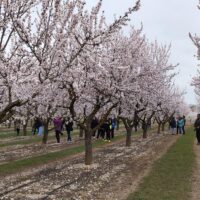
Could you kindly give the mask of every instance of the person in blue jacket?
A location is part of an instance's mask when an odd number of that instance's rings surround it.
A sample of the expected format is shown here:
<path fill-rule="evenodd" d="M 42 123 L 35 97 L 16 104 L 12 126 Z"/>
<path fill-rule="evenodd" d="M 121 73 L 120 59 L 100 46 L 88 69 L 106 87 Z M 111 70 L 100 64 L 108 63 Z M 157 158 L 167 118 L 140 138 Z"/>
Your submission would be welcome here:
<path fill-rule="evenodd" d="M 179 134 L 183 134 L 183 129 L 185 122 L 184 124 L 184 119 L 181 117 L 179 117 L 177 124 L 178 122 L 178 130 Z"/>

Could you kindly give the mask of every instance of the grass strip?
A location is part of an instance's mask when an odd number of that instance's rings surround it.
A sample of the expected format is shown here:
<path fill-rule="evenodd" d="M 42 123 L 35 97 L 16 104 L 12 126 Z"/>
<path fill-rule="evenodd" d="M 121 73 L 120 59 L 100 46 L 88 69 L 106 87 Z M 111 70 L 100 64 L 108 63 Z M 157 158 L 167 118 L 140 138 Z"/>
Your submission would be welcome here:
<path fill-rule="evenodd" d="M 24 145 L 34 143 L 40 142 L 42 141 L 42 137 L 36 136 L 31 138 L 19 140 L 6 142 L 4 143 L 0 143 L 0 148 L 9 146 L 20 145 Z M 49 140 L 51 137 L 53 136 L 49 137 Z"/>
<path fill-rule="evenodd" d="M 19 145 L 23 145 L 35 143 L 40 142 L 42 141 L 42 137 L 36 136 L 34 137 L 33 135 L 33 138 L 26 139 L 13 141 L 12 142 L 8 142 L 2 143 L 0 144 L 0 148 L 10 146 Z M 55 136 L 49 136 L 49 139 L 51 139 L 55 138 Z"/>
<path fill-rule="evenodd" d="M 13 137 L 18 137 L 16 132 L 12 130 L 9 130 L 5 131 L 0 131 L 0 139 L 12 138 Z M 32 134 L 31 130 L 28 130 L 27 133 L 26 137 L 27 136 L 33 135 Z M 25 137 L 21 132 L 20 136 L 24 136 Z"/>
<path fill-rule="evenodd" d="M 140 185 L 138 189 L 135 193 L 131 194 L 127 200 L 189 200 L 189 193 L 191 190 L 191 181 L 192 171 L 195 164 L 195 155 L 193 147 L 194 137 L 194 133 L 191 127 L 187 131 L 186 135 L 180 137 L 176 143 L 170 148 L 164 156 L 154 163 L 153 167 L 149 175 L 143 179 L 143 181 Z"/>
<path fill-rule="evenodd" d="M 8 146 L 23 145 L 38 143 L 40 142 L 40 144 L 42 140 L 42 136 L 40 136 L 34 135 L 36 136 L 32 136 L 32 138 L 25 139 L 21 140 L 12 141 L 10 142 L 0 143 L 0 148 L 6 147 Z M 48 137 L 48 141 L 52 140 L 56 137 L 55 136 L 54 132 L 50 132 Z M 78 130 L 76 130 L 74 131 L 72 136 L 78 135 Z M 63 138 L 61 137 L 66 137 L 65 135 L 63 136 L 60 137 Z"/>
<path fill-rule="evenodd" d="M 74 147 L 59 151 L 55 152 L 51 152 L 43 155 L 33 157 L 19 160 L 8 162 L 10 163 L 1 164 L 0 167 L 0 176 L 9 174 L 14 173 L 19 171 L 23 171 L 24 169 L 37 166 L 42 164 L 46 164 L 52 161 L 54 161 L 68 157 L 79 153 L 84 152 L 85 146 L 83 145 L 81 145 L 77 147 Z M 97 147 L 102 146 L 108 143 L 103 140 L 98 140 L 92 143 L 94 148 Z M 121 139 L 125 137 L 125 135 L 120 135 L 118 136 L 117 136 L 112 140 L 113 142 Z"/>
<path fill-rule="evenodd" d="M 8 147 L 9 146 L 22 145 L 26 145 L 30 144 L 39 143 L 42 141 L 42 137 L 36 136 L 38 135 L 33 136 L 31 132 L 26 136 L 32 136 L 32 138 L 30 138 L 30 137 L 26 139 L 20 140 L 11 141 L 3 143 L 0 143 L 0 148 Z M 54 139 L 55 137 L 55 133 L 52 131 L 49 132 L 48 141 L 49 141 Z M 79 130 L 77 129 L 75 129 L 72 134 L 72 138 L 73 136 L 77 136 L 79 134 Z M 65 135 L 60 137 L 63 138 L 61 137 L 66 137 L 65 134 L 66 134 L 65 131 L 62 133 Z M 124 126 L 122 125 L 120 125 L 120 129 L 124 128 Z M 16 138 L 18 137 L 17 135 Z M 26 137 L 25 135 L 24 137 Z M 1 140 L 1 136 L 0 138 Z"/>
<path fill-rule="evenodd" d="M 16 130 L 15 132 L 14 127 L 10 128 L 6 128 L 2 129 L 0 127 L 0 139 L 14 138 L 16 137 L 17 139 L 17 137 L 21 136 L 26 137 L 26 136 L 30 136 L 34 135 L 32 133 L 32 128 L 28 126 L 27 129 L 27 135 L 23 135 L 23 131 L 21 129 L 20 134 L 21 135 L 17 136 Z M 124 127 L 123 123 L 120 123 L 119 128 L 123 128 Z M 77 128 L 73 129 L 78 131 L 78 129 Z M 63 130 L 63 133 L 67 131 L 65 130 Z M 50 129 L 53 128 L 51 125 Z M 53 132 L 51 131 L 50 131 L 51 133 Z"/>
<path fill-rule="evenodd" d="M 80 146 L 69 148 L 59 151 L 47 153 L 42 155 L 36 156 L 29 158 L 22 159 L 3 164 L 0 165 L 0 176 L 3 176 L 9 174 L 15 173 L 21 171 L 28 168 L 35 167 L 39 165 L 46 164 L 50 162 L 55 161 L 80 153 L 84 152 L 85 148 L 85 146 L 84 145 L 80 145 Z M 108 144 L 108 142 L 103 140 L 97 140 L 93 142 L 93 148 L 96 148 Z M 114 142 L 118 141 L 126 137 L 126 134 L 123 134 L 122 130 L 120 135 L 116 135 L 112 140 L 111 143 Z M 131 136 L 135 137 L 141 134 L 142 131 L 141 130 L 135 133 Z M 149 131 L 150 134 L 154 130 L 154 128 Z"/>

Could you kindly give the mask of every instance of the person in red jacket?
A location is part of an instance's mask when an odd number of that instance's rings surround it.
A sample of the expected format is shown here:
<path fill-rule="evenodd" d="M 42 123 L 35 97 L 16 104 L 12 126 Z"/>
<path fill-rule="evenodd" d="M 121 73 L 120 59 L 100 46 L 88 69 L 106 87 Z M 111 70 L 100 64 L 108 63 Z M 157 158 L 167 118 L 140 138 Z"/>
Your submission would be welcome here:
<path fill-rule="evenodd" d="M 62 121 L 60 117 L 56 117 L 55 119 L 54 117 L 53 124 L 54 122 L 55 132 L 57 143 L 60 143 L 60 136 L 62 129 Z"/>

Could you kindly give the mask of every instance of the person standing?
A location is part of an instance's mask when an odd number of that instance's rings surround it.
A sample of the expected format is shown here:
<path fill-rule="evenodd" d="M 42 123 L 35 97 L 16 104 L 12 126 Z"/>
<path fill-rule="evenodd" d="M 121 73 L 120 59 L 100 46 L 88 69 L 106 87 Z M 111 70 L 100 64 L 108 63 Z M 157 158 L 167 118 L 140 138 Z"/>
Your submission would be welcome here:
<path fill-rule="evenodd" d="M 104 124 L 103 124 L 101 125 L 100 126 L 97 133 L 97 138 L 98 140 L 100 136 L 103 140 L 105 135 L 104 130 Z"/>
<path fill-rule="evenodd" d="M 114 131 L 116 127 L 116 122 L 115 118 L 112 118 L 111 121 L 111 138 L 114 138 Z"/>
<path fill-rule="evenodd" d="M 176 118 L 176 134 L 180 133 L 179 132 L 179 128 L 178 123 L 179 118 L 177 116 Z"/>
<path fill-rule="evenodd" d="M 185 130 L 186 120 L 185 116 L 183 115 L 184 126 L 183 127 L 183 134 L 185 134 Z"/>
<path fill-rule="evenodd" d="M 173 118 L 170 120 L 169 126 L 170 124 L 170 129 L 173 136 L 176 132 L 176 128 L 177 126 L 176 122 L 175 117 L 171 117 Z"/>
<path fill-rule="evenodd" d="M 43 126 L 42 125 L 42 122 L 41 121 L 37 116 L 34 120 L 34 125 L 33 123 L 32 132 L 34 136 L 37 132 L 37 135 L 39 131 L 39 127 Z"/>
<path fill-rule="evenodd" d="M 195 119 L 194 128 L 196 132 L 197 144 L 198 145 L 200 145 L 200 114 L 198 114 L 197 117 L 196 121 Z"/>
<path fill-rule="evenodd" d="M 72 142 L 71 133 L 72 130 L 73 132 L 73 121 L 69 119 L 71 118 L 69 116 L 65 122 L 65 125 L 67 133 L 67 142 Z"/>
<path fill-rule="evenodd" d="M 38 136 L 42 136 L 44 133 L 44 126 L 42 118 L 37 118 L 37 126 L 36 124 L 37 130 L 37 134 Z"/>
<path fill-rule="evenodd" d="M 98 120 L 95 116 L 91 123 L 92 135 L 94 138 L 96 135 L 96 130 L 93 130 L 98 126 L 99 122 Z"/>
<path fill-rule="evenodd" d="M 111 130 L 110 126 L 111 126 L 109 122 L 109 120 L 107 120 L 104 125 L 106 135 L 106 139 L 109 143 L 111 138 L 110 135 Z"/>
<path fill-rule="evenodd" d="M 18 137 L 20 133 L 21 123 L 21 122 L 20 119 L 16 120 L 16 129 L 17 135 Z"/>
<path fill-rule="evenodd" d="M 37 130 L 36 127 L 36 119 L 34 119 L 34 122 L 32 126 L 32 134 L 35 135 Z"/>
<path fill-rule="evenodd" d="M 178 122 L 178 128 L 179 134 L 183 134 L 183 131 L 184 121 L 182 117 L 179 117 L 177 124 Z"/>
<path fill-rule="evenodd" d="M 55 129 L 55 132 L 57 143 L 60 143 L 60 136 L 62 128 L 62 121 L 60 117 L 56 117 L 53 121 Z"/>
<path fill-rule="evenodd" d="M 42 135 L 43 134 L 41 130 L 42 130 L 43 125 L 42 120 L 37 117 L 36 117 L 34 121 L 33 127 L 32 130 L 34 136 L 37 132 L 38 135 Z"/>

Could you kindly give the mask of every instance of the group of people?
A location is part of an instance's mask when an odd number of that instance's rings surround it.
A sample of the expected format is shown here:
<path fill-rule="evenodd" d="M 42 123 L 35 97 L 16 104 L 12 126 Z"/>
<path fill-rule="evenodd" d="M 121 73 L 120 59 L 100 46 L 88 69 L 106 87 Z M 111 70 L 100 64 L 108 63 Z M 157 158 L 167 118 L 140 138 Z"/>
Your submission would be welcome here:
<path fill-rule="evenodd" d="M 108 141 L 109 143 L 111 140 L 111 138 L 114 138 L 114 131 L 116 127 L 116 118 L 110 118 L 107 120 L 101 125 L 99 124 L 99 120 L 95 117 L 94 117 L 91 122 L 90 129 L 91 127 L 93 139 L 94 138 L 101 138 Z M 67 134 L 67 142 L 71 143 L 72 141 L 71 133 L 73 130 L 73 121 L 72 121 L 69 116 L 67 119 L 63 119 L 63 121 L 61 117 L 57 117 L 53 119 L 53 120 L 55 132 L 57 143 L 60 143 L 60 135 L 63 135 L 62 131 L 64 130 L 64 126 L 65 127 Z"/>
<path fill-rule="evenodd" d="M 38 118 L 35 118 L 34 123 L 32 128 L 32 132 L 34 136 L 37 132 L 38 135 L 42 135 L 43 134 L 43 130 L 44 130 L 42 121 Z"/>
<path fill-rule="evenodd" d="M 180 131 L 179 129 L 179 133 L 181 133 L 185 134 L 185 129 L 184 129 L 186 121 L 185 118 L 185 116 L 181 117 L 183 118 L 180 118 L 176 121 L 174 117 L 172 119 L 170 122 L 170 127 L 172 127 L 174 129 L 178 124 Z M 197 114 L 197 117 L 194 124 L 194 129 L 196 133 L 197 143 L 197 145 L 200 145 L 200 114 Z M 190 122 L 191 124 L 191 120 L 190 118 Z"/>
<path fill-rule="evenodd" d="M 60 143 L 60 135 L 63 135 L 62 130 L 64 130 L 64 126 L 66 128 L 67 136 L 67 142 L 70 143 L 72 142 L 71 132 L 73 131 L 73 122 L 70 118 L 69 116 L 66 120 L 65 118 L 63 121 L 61 117 L 57 117 L 53 119 L 54 127 L 55 128 L 55 132 L 57 143 Z"/>
<path fill-rule="evenodd" d="M 180 117 L 182 116 L 180 116 L 176 118 L 173 116 L 170 121 L 169 124 L 171 131 L 171 132 L 173 135 L 178 134 L 185 134 L 185 130 L 186 120 L 185 116 Z"/>
<path fill-rule="evenodd" d="M 114 138 L 114 131 L 116 127 L 117 123 L 117 122 L 116 118 L 111 118 L 107 119 L 101 126 L 99 121 L 96 117 L 92 120 L 91 124 L 92 134 L 93 137 L 98 139 L 101 138 L 109 142 L 111 141 L 111 138 Z M 73 122 L 71 118 L 67 116 L 67 119 L 62 119 L 61 117 L 57 117 L 53 119 L 53 121 L 57 143 L 60 143 L 60 135 L 63 135 L 62 131 L 65 129 L 67 133 L 67 142 L 71 143 L 72 141 L 71 133 L 73 130 Z M 173 135 L 178 134 L 185 134 L 185 130 L 186 120 L 185 116 L 180 116 L 175 118 L 174 116 L 170 119 L 169 125 L 171 132 Z M 44 131 L 44 127 L 43 123 L 39 118 L 35 118 L 32 130 L 33 135 L 38 134 L 38 135 L 42 135 Z M 200 114 L 198 114 L 194 126 L 196 133 L 197 140 L 197 144 L 200 145 Z M 15 123 L 17 135 L 19 135 L 20 130 L 21 122 L 20 120 L 16 120 Z"/>
<path fill-rule="evenodd" d="M 117 122 L 116 118 L 110 118 L 105 121 L 102 125 L 99 124 L 99 120 L 95 117 L 92 121 L 91 124 L 91 128 L 93 131 L 93 132 L 92 136 L 97 138 L 97 139 L 101 138 L 108 141 L 109 143 L 111 140 L 111 138 L 114 138 L 114 131 L 116 127 L 117 123 Z"/>
<path fill-rule="evenodd" d="M 101 126 L 99 121 L 95 116 L 91 123 L 92 136 L 95 138 L 101 138 L 110 142 L 112 137 L 113 139 L 114 137 L 114 131 L 116 127 L 117 122 L 116 118 L 111 118 L 107 119 Z M 57 143 L 60 143 L 60 136 L 63 135 L 63 131 L 66 130 L 67 134 L 67 142 L 70 143 L 72 142 L 72 138 L 71 134 L 73 130 L 73 121 L 70 117 L 64 118 L 62 118 L 58 116 L 59 117 L 55 117 L 52 121 L 54 126 L 53 128 L 55 131 L 55 135 Z M 42 120 L 40 118 L 36 117 L 32 126 L 32 134 L 35 135 L 42 136 L 44 133 L 44 124 Z M 16 123 L 15 121 L 17 135 L 19 135 L 21 125 L 21 121 L 20 120 L 16 120 Z"/>
<path fill-rule="evenodd" d="M 67 133 L 67 142 L 70 143 L 72 142 L 71 132 L 73 131 L 73 121 L 72 121 L 69 116 L 67 119 L 62 119 L 62 118 L 58 116 L 53 119 L 53 121 L 55 132 L 56 139 L 57 143 L 60 143 L 60 135 L 63 135 L 63 132 L 61 132 L 65 129 Z M 44 126 L 42 121 L 38 118 L 36 118 L 33 125 L 32 132 L 34 136 L 37 132 L 37 135 L 42 135 L 44 132 Z"/>

